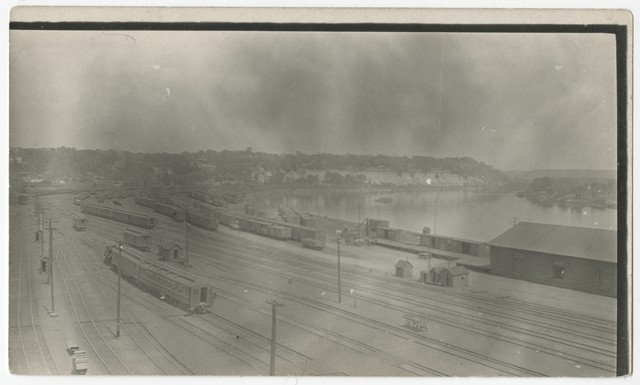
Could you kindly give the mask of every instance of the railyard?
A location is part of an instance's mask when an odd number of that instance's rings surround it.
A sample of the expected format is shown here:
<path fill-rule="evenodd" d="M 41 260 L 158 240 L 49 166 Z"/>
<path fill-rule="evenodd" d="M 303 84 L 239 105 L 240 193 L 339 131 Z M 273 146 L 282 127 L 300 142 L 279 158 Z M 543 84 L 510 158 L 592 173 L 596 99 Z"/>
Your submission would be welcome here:
<path fill-rule="evenodd" d="M 121 333 L 116 337 L 117 275 L 104 261 L 105 248 L 118 243 L 131 224 L 94 215 L 85 215 L 85 231 L 75 231 L 73 217 L 82 211 L 70 194 L 39 197 L 48 218 L 53 218 L 54 313 L 47 274 L 41 270 L 42 247 L 34 238 L 38 221 L 31 205 L 10 206 L 10 363 L 13 372 L 28 374 L 71 374 L 71 357 L 66 349 L 71 340 L 86 352 L 89 364 L 87 374 L 264 375 L 269 374 L 272 308 L 266 301 L 275 300 L 284 305 L 277 310 L 276 375 L 487 376 L 614 376 L 616 365 L 616 299 L 531 283 L 512 284 L 510 279 L 474 272 L 469 277 L 469 288 L 446 288 L 394 276 L 394 263 L 405 259 L 418 267 L 427 263 L 415 254 L 374 245 L 352 246 L 341 244 L 341 304 L 338 299 L 337 250 L 336 236 L 328 233 L 323 250 L 305 248 L 299 241 L 275 239 L 221 225 L 214 229 L 189 225 L 188 262 L 162 261 L 168 268 L 183 271 L 207 282 L 215 294 L 208 312 L 202 315 L 187 310 L 129 280 L 122 280 Z M 146 254 L 150 260 L 158 261 L 154 246 L 164 242 L 185 245 L 185 223 L 139 203 L 131 196 L 116 201 L 85 196 L 86 204 L 99 204 L 114 210 L 134 211 L 156 220 L 152 229 L 135 228 L 149 233 L 152 247 Z M 184 205 L 198 202 L 187 194 L 177 194 L 171 198 Z M 45 226 L 45 242 L 48 248 L 49 232 Z"/>

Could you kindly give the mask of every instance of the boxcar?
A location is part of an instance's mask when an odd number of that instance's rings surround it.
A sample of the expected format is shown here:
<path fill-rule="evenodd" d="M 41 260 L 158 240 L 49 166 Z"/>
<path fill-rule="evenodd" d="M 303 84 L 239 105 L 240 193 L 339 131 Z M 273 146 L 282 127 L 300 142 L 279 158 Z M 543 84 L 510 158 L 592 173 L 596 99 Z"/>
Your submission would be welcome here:
<path fill-rule="evenodd" d="M 288 228 L 284 226 L 276 225 L 272 225 L 269 227 L 269 231 L 268 235 L 273 238 L 281 240 L 291 239 L 291 229 Z"/>
<path fill-rule="evenodd" d="M 151 247 L 151 237 L 149 234 L 131 229 L 126 229 L 123 233 L 123 241 L 124 243 L 134 247 L 139 250 L 144 251 L 149 251 Z"/>
<path fill-rule="evenodd" d="M 73 216 L 73 228 L 77 231 L 85 231 L 86 229 L 86 218 L 83 214 L 74 213 Z"/>
<path fill-rule="evenodd" d="M 187 219 L 188 223 L 206 230 L 213 231 L 217 230 L 218 225 L 218 221 L 210 216 L 200 212 L 189 211 L 187 214 Z"/>
<path fill-rule="evenodd" d="M 162 214 L 168 216 L 174 220 L 174 221 L 181 222 L 185 220 L 185 212 L 181 209 L 172 206 L 167 204 L 156 203 L 154 206 L 154 211 Z"/>

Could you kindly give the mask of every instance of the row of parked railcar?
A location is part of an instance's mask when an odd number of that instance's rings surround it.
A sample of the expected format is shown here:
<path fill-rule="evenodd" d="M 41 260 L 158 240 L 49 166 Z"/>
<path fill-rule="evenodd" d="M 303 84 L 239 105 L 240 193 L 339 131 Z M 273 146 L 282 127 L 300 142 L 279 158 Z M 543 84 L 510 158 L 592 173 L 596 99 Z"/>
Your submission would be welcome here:
<path fill-rule="evenodd" d="M 154 211 L 166 215 L 179 222 L 186 221 L 191 224 L 209 231 L 216 231 L 218 227 L 218 221 L 211 216 L 211 210 L 200 204 L 196 204 L 195 210 L 189 210 L 187 214 L 183 209 L 175 207 L 174 205 L 160 203 L 150 198 L 138 197 L 133 198 L 135 202 L 141 205 L 154 208 Z"/>
<path fill-rule="evenodd" d="M 226 226 L 257 234 L 282 240 L 289 239 L 301 242 L 303 246 L 315 249 L 323 249 L 326 243 L 326 233 L 324 230 L 307 227 L 289 223 L 272 221 L 267 219 L 248 216 L 225 209 L 213 208 L 209 208 L 212 217 Z"/>
<path fill-rule="evenodd" d="M 85 203 L 81 203 L 81 211 L 86 214 L 97 216 L 116 221 L 132 225 L 149 229 L 154 228 L 156 224 L 156 218 L 142 214 L 108 207 L 100 205 Z"/>
<path fill-rule="evenodd" d="M 110 246 L 105 251 L 105 263 L 110 264 L 116 273 L 120 267 L 122 276 L 152 292 L 157 294 L 162 298 L 169 298 L 192 311 L 202 313 L 211 307 L 215 296 L 213 287 L 194 276 L 172 268 L 148 260 L 140 253 L 123 245 L 120 253 L 117 246 Z"/>

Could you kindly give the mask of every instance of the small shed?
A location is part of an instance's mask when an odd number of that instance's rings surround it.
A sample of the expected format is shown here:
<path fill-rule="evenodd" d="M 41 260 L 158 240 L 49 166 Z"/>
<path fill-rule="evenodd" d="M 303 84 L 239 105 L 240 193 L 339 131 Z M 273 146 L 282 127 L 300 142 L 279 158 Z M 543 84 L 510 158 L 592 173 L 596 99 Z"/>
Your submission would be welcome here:
<path fill-rule="evenodd" d="M 428 272 L 426 271 L 421 272 L 421 282 L 425 283 L 429 283 L 441 285 L 442 284 L 441 279 L 441 275 L 442 271 L 446 268 L 440 267 L 432 267 Z"/>
<path fill-rule="evenodd" d="M 396 274 L 394 274 L 398 277 L 409 278 L 413 277 L 413 266 L 409 261 L 405 260 L 400 260 L 395 264 L 396 270 Z"/>
<path fill-rule="evenodd" d="M 158 254 L 161 260 L 178 260 L 181 256 L 181 252 L 182 248 L 179 244 L 175 243 L 170 243 L 166 242 L 164 243 L 158 244 Z"/>
<path fill-rule="evenodd" d="M 468 279 L 469 271 L 466 267 L 462 266 L 454 266 L 456 267 L 445 268 L 440 274 L 440 279 L 442 286 L 458 288 L 459 287 L 468 287 Z"/>

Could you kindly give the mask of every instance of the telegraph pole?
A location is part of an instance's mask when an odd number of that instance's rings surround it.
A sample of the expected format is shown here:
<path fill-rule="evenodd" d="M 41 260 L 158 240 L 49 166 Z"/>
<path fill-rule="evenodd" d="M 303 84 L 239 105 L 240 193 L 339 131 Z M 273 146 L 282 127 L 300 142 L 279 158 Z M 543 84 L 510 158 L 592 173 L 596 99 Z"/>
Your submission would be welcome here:
<path fill-rule="evenodd" d="M 435 208 L 433 209 L 434 213 L 434 229 L 433 233 L 436 234 L 437 217 L 437 209 Z"/>
<path fill-rule="evenodd" d="M 49 270 L 49 279 L 51 291 L 51 313 L 49 313 L 49 316 L 54 317 L 58 315 L 55 312 L 54 291 L 54 287 L 53 264 L 54 260 L 53 247 L 53 229 L 51 226 L 51 218 L 49 221 L 49 259 L 50 263 Z"/>
<path fill-rule="evenodd" d="M 361 231 L 361 224 L 362 226 L 361 219 L 361 203 L 359 203 L 358 206 L 358 238 L 360 239 L 362 238 Z"/>
<path fill-rule="evenodd" d="M 188 221 L 189 213 L 189 209 L 188 202 L 186 206 L 185 204 L 186 211 L 185 220 L 185 251 L 186 257 L 185 266 L 188 267 L 190 266 L 189 259 L 189 226 Z"/>
<path fill-rule="evenodd" d="M 275 300 L 266 300 L 266 304 L 267 303 L 272 305 L 272 324 L 271 339 L 270 362 L 270 376 L 275 376 L 275 371 L 276 349 L 276 308 L 279 306 L 283 306 L 283 304 L 279 303 Z"/>
<path fill-rule="evenodd" d="M 337 249 L 338 263 L 337 267 L 338 277 L 338 302 L 342 305 L 341 288 L 341 276 L 340 255 L 340 241 L 339 243 L 340 235 L 340 230 L 337 230 L 336 233 L 337 237 L 336 242 L 337 240 Z"/>
<path fill-rule="evenodd" d="M 121 281 L 122 259 L 122 242 L 118 242 L 119 255 L 118 258 L 118 270 L 117 293 L 117 318 L 116 333 L 116 337 L 119 338 L 120 336 L 121 318 L 120 320 L 121 286 Z"/>
<path fill-rule="evenodd" d="M 41 208 L 40 212 L 42 216 L 42 221 L 38 221 L 41 222 L 41 225 L 38 230 L 40 232 L 41 244 L 41 257 L 44 258 L 44 232 L 43 234 L 44 226 L 44 206 L 41 206 Z"/>

